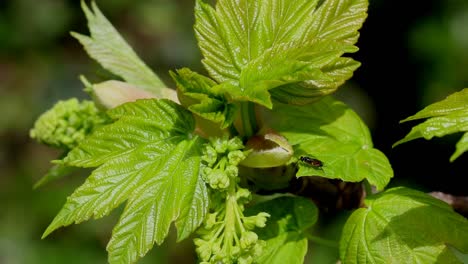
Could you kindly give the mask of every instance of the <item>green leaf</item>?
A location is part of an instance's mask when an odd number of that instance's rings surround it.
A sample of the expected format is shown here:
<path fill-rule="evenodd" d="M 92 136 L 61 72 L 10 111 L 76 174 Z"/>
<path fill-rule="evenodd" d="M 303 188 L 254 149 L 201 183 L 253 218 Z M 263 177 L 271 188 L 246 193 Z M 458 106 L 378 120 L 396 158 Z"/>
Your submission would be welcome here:
<path fill-rule="evenodd" d="M 97 167 L 81 187 L 70 196 L 62 209 L 44 233 L 43 238 L 59 227 L 81 222 L 93 218 L 100 218 L 108 214 L 123 202 L 127 201 L 123 214 L 114 229 L 108 247 L 110 263 L 132 263 L 145 254 L 155 243 L 161 244 L 168 233 L 170 225 L 174 221 L 177 228 L 179 240 L 184 239 L 200 225 L 208 209 L 208 201 L 207 190 L 199 174 L 200 170 L 202 139 L 193 136 L 194 122 L 190 113 L 170 100 L 152 100 L 139 100 L 134 103 L 128 103 L 109 111 L 109 116 L 118 120 L 114 123 L 98 129 L 76 148 L 72 150 L 64 160 L 65 165 L 84 167 Z"/>
<path fill-rule="evenodd" d="M 110 263 L 132 263 L 147 253 L 154 243 L 161 244 L 168 234 L 171 223 L 175 220 L 175 225 L 178 231 L 178 241 L 185 239 L 201 224 L 207 211 L 208 198 L 206 187 L 199 174 L 201 141 L 196 139 L 182 141 L 176 146 L 170 144 L 166 147 L 152 153 L 161 155 L 161 160 L 142 169 L 147 176 L 136 184 L 133 195 L 129 198 L 125 209 L 112 233 L 112 237 L 107 247 Z"/>
<path fill-rule="evenodd" d="M 196 21 L 195 28 L 200 48 L 204 57 L 203 62 L 209 73 L 217 82 L 223 84 L 222 88 L 236 99 L 252 101 L 271 108 L 271 100 L 268 90 L 276 87 L 283 86 L 276 94 L 294 90 L 306 90 L 305 95 L 316 100 L 316 96 L 330 93 L 350 77 L 359 64 L 349 59 L 339 57 L 346 52 L 354 52 L 358 49 L 349 49 L 357 41 L 358 31 L 367 15 L 367 0 L 327 0 L 317 7 L 318 1 L 301 0 L 297 1 L 283 0 L 261 1 L 246 1 L 222 0 L 217 3 L 215 8 L 198 0 L 196 7 Z M 334 42 L 341 45 L 321 65 L 316 60 L 322 56 L 306 57 L 313 54 L 307 49 L 313 48 L 314 52 L 324 55 L 331 51 L 317 49 L 313 44 L 322 43 L 318 40 L 326 40 L 327 44 Z M 298 91 L 292 91 L 288 100 L 295 103 L 301 99 Z M 333 45 L 318 45 L 320 47 L 333 47 Z M 288 86 L 297 82 L 292 88 Z M 297 97 L 292 97 L 295 92 Z"/>
<path fill-rule="evenodd" d="M 402 139 L 396 142 L 393 146 L 394 147 L 398 145 L 415 139 L 422 138 L 429 140 L 435 136 L 440 137 L 450 134 L 460 132 L 468 132 L 468 88 L 466 88 L 461 91 L 453 94 L 441 101 L 428 106 L 414 115 L 407 118 L 400 122 L 428 118 L 426 121 L 413 127 L 409 133 Z M 450 161 L 453 161 L 468 149 L 468 137 L 465 133 L 457 144 L 455 153 L 451 156 Z"/>
<path fill-rule="evenodd" d="M 50 182 L 64 177 L 70 174 L 76 170 L 76 168 L 63 165 L 64 164 L 54 164 L 48 171 L 40 180 L 36 182 L 33 188 L 35 189 L 41 187 Z"/>
<path fill-rule="evenodd" d="M 344 82 L 352 77 L 354 71 L 362 64 L 350 58 L 343 57 L 339 58 L 329 65 L 325 66 L 320 69 L 324 77 L 320 79 L 307 80 L 299 83 L 286 84 L 270 91 L 272 97 L 281 102 L 291 104 L 302 105 L 314 102 L 325 96 L 335 92 Z"/>
<path fill-rule="evenodd" d="M 129 83 L 137 86 L 142 89 L 146 90 L 160 97 L 164 97 L 168 88 L 145 64 L 125 41 L 102 13 L 94 2 L 91 3 L 92 10 L 91 11 L 83 0 L 81 4 L 88 21 L 88 25 L 91 36 L 87 36 L 72 32 L 72 36 L 76 38 L 82 44 L 89 55 L 101 64 L 104 68 L 121 77 Z"/>
<path fill-rule="evenodd" d="M 122 105 L 107 112 L 110 117 L 119 120 L 110 126 L 106 126 L 97 130 L 81 144 L 70 152 L 64 160 L 66 164 L 79 167 L 96 167 L 106 162 L 119 157 L 122 153 L 129 154 L 135 151 L 139 151 L 139 147 L 145 146 L 149 142 L 156 142 L 179 136 L 185 137 L 187 133 L 193 132 L 195 125 L 192 114 L 175 103 L 165 100 L 148 99 L 150 100 L 138 100 L 137 103 L 127 103 Z"/>
<path fill-rule="evenodd" d="M 267 212 L 270 216 L 265 227 L 255 230 L 259 238 L 266 241 L 266 245 L 262 254 L 257 260 L 258 263 L 303 263 L 307 248 L 308 241 L 304 233 L 307 229 L 311 227 L 316 223 L 318 215 L 318 209 L 310 200 L 299 197 L 282 197 L 261 203 L 246 209 L 246 214 L 250 215 L 254 215 L 260 212 Z"/>
<path fill-rule="evenodd" d="M 177 73 L 169 72 L 176 83 L 179 90 L 182 94 L 190 98 L 194 99 L 193 102 L 188 103 L 188 109 L 194 113 L 206 119 L 217 123 L 221 123 L 221 128 L 226 128 L 233 122 L 236 111 L 236 107 L 227 100 L 223 94 L 218 92 L 212 88 L 217 85 L 214 81 L 187 68 L 177 70 Z"/>
<path fill-rule="evenodd" d="M 287 105 L 275 101 L 275 111 L 265 110 L 261 113 L 266 126 L 275 130 L 285 137 L 294 148 L 296 157 L 305 156 L 313 157 L 323 162 L 323 167 L 318 168 L 299 161 L 299 170 L 296 176 L 320 176 L 328 178 L 336 178 L 351 182 L 358 182 L 366 179 L 380 190 L 384 188 L 393 176 L 393 171 L 389 162 L 383 153 L 374 148 L 368 128 L 354 111 L 341 102 L 330 97 L 326 97 L 316 103 L 300 106 Z"/>
<path fill-rule="evenodd" d="M 407 118 L 401 121 L 402 123 L 407 121 L 420 119 L 440 116 L 444 116 L 449 114 L 468 110 L 468 88 L 466 88 L 450 95 L 443 100 L 439 102 L 434 103 L 426 107 L 414 115 Z"/>
<path fill-rule="evenodd" d="M 351 45 L 357 42 L 359 35 L 358 31 L 367 17 L 368 0 L 325 0 L 322 4 L 313 14 L 310 18 L 312 25 L 305 28 L 302 39 L 326 39 Z M 344 82 L 352 77 L 354 72 L 360 65 L 360 63 L 350 58 L 343 57 L 338 59 L 321 69 L 322 73 L 330 80 L 322 79 L 313 79 L 295 84 L 288 84 L 271 91 L 272 96 L 277 100 L 284 103 L 301 105 L 308 104 L 336 91 Z"/>
<path fill-rule="evenodd" d="M 366 208 L 361 208 L 355 211 L 348 220 L 344 227 L 340 244 L 340 256 L 343 264 L 356 263 L 462 263 L 448 246 L 452 246 L 465 253 L 468 252 L 468 241 L 465 236 L 468 232 L 468 221 L 463 217 L 455 213 L 449 205 L 424 193 L 406 188 L 394 188 L 366 199 Z"/>
<path fill-rule="evenodd" d="M 450 161 L 452 162 L 461 155 L 468 150 L 468 132 L 466 133 L 464 133 L 462 137 L 458 142 L 456 145 L 456 150 L 454 154 L 450 157 Z"/>
<path fill-rule="evenodd" d="M 307 238 L 302 235 L 298 233 L 293 231 L 279 234 L 279 235 L 268 240 L 266 242 L 263 253 L 260 257 L 258 257 L 256 263 L 263 264 L 281 264 L 283 263 L 300 264 L 304 263 L 304 259 L 307 252 L 308 246 L 308 242 Z"/>
<path fill-rule="evenodd" d="M 308 26 L 305 35 L 305 39 L 325 38 L 344 42 L 350 44 L 355 44 L 360 36 L 358 31 L 367 17 L 368 0 L 325 0 L 317 10 L 311 17 L 312 24 L 309 28 Z"/>
<path fill-rule="evenodd" d="M 319 39 L 301 44 L 294 42 L 280 44 L 267 50 L 260 56 L 249 63 L 242 71 L 239 84 L 242 89 L 230 89 L 230 95 L 235 94 L 234 98 L 260 98 L 259 103 L 271 108 L 271 101 L 268 90 L 288 84 L 292 84 L 312 80 L 317 83 L 324 82 L 332 82 L 333 80 L 330 76 L 323 73 L 320 69 L 327 66 L 335 61 L 346 52 L 353 52 L 357 50 L 354 46 L 346 45 L 333 41 Z M 263 99 L 264 94 L 268 94 L 268 98 Z"/>

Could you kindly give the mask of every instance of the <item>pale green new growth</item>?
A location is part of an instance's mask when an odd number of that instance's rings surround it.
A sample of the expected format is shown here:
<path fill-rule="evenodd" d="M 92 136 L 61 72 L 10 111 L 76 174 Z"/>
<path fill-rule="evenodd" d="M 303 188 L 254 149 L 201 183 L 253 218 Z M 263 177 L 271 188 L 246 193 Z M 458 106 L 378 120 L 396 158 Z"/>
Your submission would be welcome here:
<path fill-rule="evenodd" d="M 87 100 L 80 102 L 75 98 L 64 101 L 60 101 L 54 105 L 54 107 L 43 114 L 39 117 L 30 133 L 31 138 L 35 139 L 40 142 L 64 150 L 63 156 L 71 149 L 76 146 L 98 127 L 104 125 L 110 121 L 103 112 L 100 112 L 92 101 Z M 49 170 L 34 186 L 34 188 L 40 187 L 51 181 L 64 177 L 76 169 L 60 164 L 55 164 Z"/>
<path fill-rule="evenodd" d="M 402 122 L 413 120 L 428 118 L 425 122 L 415 126 L 404 138 L 396 142 L 393 146 L 394 147 L 400 144 L 419 138 L 424 138 L 428 140 L 432 139 L 434 136 L 439 137 L 458 132 L 464 132 L 463 136 L 457 144 L 455 153 L 450 157 L 450 161 L 453 161 L 468 150 L 468 88 L 466 88 L 461 91 L 453 94 L 441 101 L 428 106 L 414 115 L 401 121 Z"/>
<path fill-rule="evenodd" d="M 344 227 L 340 245 L 340 254 L 341 260 L 344 264 L 365 263 L 399 263 L 403 264 L 418 263 L 462 263 L 448 246 L 454 247 L 464 253 L 468 253 L 468 220 L 454 212 L 449 205 L 424 193 L 406 188 L 394 188 L 365 200 L 366 208 L 357 209 L 347 221 Z"/>
<path fill-rule="evenodd" d="M 386 155 L 373 147 L 369 130 L 357 114 L 343 103 L 328 96 L 352 76 L 361 63 L 343 56 L 357 51 L 358 31 L 367 16 L 368 0 L 219 0 L 214 7 L 201 0 L 195 0 L 195 30 L 209 78 L 185 68 L 170 73 L 177 86 L 180 105 L 168 100 L 147 99 L 121 105 L 121 103 L 147 97 L 174 98 L 174 94 L 138 57 L 92 1 L 91 8 L 82 1 L 91 36 L 71 33 L 82 43 L 88 54 L 108 70 L 124 79 L 127 83 L 110 81 L 94 86 L 96 98 L 111 111 L 100 113 L 92 102 L 79 102 L 75 99 L 59 103 L 39 118 L 30 136 L 41 142 L 64 149 L 66 155 L 50 172 L 44 181 L 79 167 L 95 169 L 82 185 L 76 189 L 44 233 L 44 238 L 60 227 L 103 217 L 125 202 L 125 207 L 107 246 L 109 263 L 135 263 L 155 245 L 163 243 L 174 223 L 179 241 L 197 233 L 194 243 L 201 263 L 303 264 L 308 248 L 308 231 L 317 221 L 318 209 L 311 200 L 291 195 L 280 197 L 246 208 L 253 195 L 246 187 L 273 186 L 295 193 L 295 188 L 307 189 L 307 186 L 293 186 L 288 176 L 318 176 L 350 182 L 367 181 L 382 191 L 394 175 Z M 341 263 L 460 263 L 450 246 L 468 254 L 468 220 L 454 213 L 448 205 L 423 193 L 403 188 L 395 188 L 367 198 L 365 208 L 357 209 L 346 222 L 340 244 Z M 451 160 L 468 150 L 468 88 L 404 120 L 430 118 L 417 126 L 397 144 L 421 137 L 430 138 L 456 132 L 465 132 Z M 315 166 L 299 161 L 299 156 L 310 156 L 322 162 L 324 166 Z M 238 174 L 242 165 L 263 178 L 255 183 L 247 173 Z M 252 155 L 278 148 L 283 148 L 278 155 Z M 274 170 L 287 180 L 277 181 L 268 178 Z M 205 140 L 198 135 L 217 135 L 226 132 L 231 134 Z"/>
<path fill-rule="evenodd" d="M 109 116 L 117 121 L 99 129 L 68 154 L 64 161 L 66 165 L 84 167 L 97 167 L 85 182 L 70 196 L 62 209 L 44 233 L 43 238 L 59 227 L 81 222 L 93 218 L 100 218 L 108 214 L 123 202 L 127 201 L 125 209 L 113 231 L 108 247 L 110 263 L 133 263 L 148 252 L 154 243 L 161 244 L 168 234 L 171 223 L 175 221 L 179 240 L 186 238 L 201 224 L 208 209 L 207 189 L 200 176 L 200 168 L 202 140 L 192 135 L 194 124 L 193 118 L 189 112 L 172 102 L 165 100 L 140 100 L 134 103 L 128 103 L 108 112 Z"/>
<path fill-rule="evenodd" d="M 92 101 L 86 101 L 79 102 L 75 97 L 66 101 L 60 101 L 55 104 L 53 108 L 41 115 L 35 123 L 33 128 L 30 132 L 31 138 L 35 139 L 39 142 L 58 148 L 66 150 L 72 149 L 97 127 L 108 122 L 108 121 L 104 114 L 100 112 Z"/>
<path fill-rule="evenodd" d="M 244 216 L 244 205 L 249 202 L 251 198 L 251 194 L 249 190 L 242 188 L 238 185 L 239 181 L 237 165 L 245 158 L 245 153 L 241 151 L 244 147 L 241 140 L 237 138 L 230 139 L 226 138 L 218 138 L 210 140 L 210 144 L 205 145 L 203 157 L 203 163 L 205 166 L 202 173 L 203 180 L 212 188 L 210 199 L 211 200 L 210 211 L 206 218 L 204 226 L 197 232 L 200 237 L 195 239 L 196 250 L 202 263 L 222 263 L 226 264 L 237 263 L 248 264 L 256 262 L 258 257 L 261 255 L 265 242 L 258 239 L 258 235 L 252 231 L 255 227 L 261 228 L 265 226 L 269 214 L 261 212 L 251 216 Z"/>
<path fill-rule="evenodd" d="M 120 35 L 102 13 L 94 2 L 91 3 L 92 10 L 89 9 L 84 0 L 80 3 L 88 21 L 88 24 L 91 36 L 87 36 L 73 32 L 71 34 L 83 45 L 89 56 L 97 61 L 106 69 L 114 74 L 119 76 L 129 83 L 154 94 L 160 98 L 165 98 L 165 91 L 167 86 L 158 78 L 153 71 L 149 69 L 133 50 Z"/>
<path fill-rule="evenodd" d="M 226 128 L 232 124 L 237 109 L 234 104 L 228 102 L 227 98 L 221 93 L 213 89 L 216 84 L 216 82 L 187 68 L 183 68 L 174 72 L 171 71 L 170 73 L 176 84 L 180 93 L 181 93 L 188 98 L 186 98 L 179 96 L 181 103 L 194 113 L 206 119 L 220 124 L 221 129 Z"/>
<path fill-rule="evenodd" d="M 219 0 L 214 8 L 200 0 L 198 0 L 195 9 L 196 21 L 195 28 L 200 48 L 204 56 L 203 62 L 209 73 L 221 86 L 221 90 L 231 95 L 235 100 L 250 101 L 272 108 L 272 103 L 269 90 L 277 88 L 271 92 L 277 100 L 293 103 L 308 103 L 334 91 L 346 80 L 351 77 L 353 71 L 360 65 L 351 59 L 340 57 L 347 52 L 354 52 L 358 50 L 353 46 L 359 35 L 358 31 L 367 16 L 367 0 L 326 0 L 318 6 L 318 1 L 303 0 L 299 1 L 282 0 L 260 1 L 249 1 Z M 301 86 L 301 92 L 296 88 Z"/>
<path fill-rule="evenodd" d="M 264 110 L 263 116 L 267 126 L 272 128 L 286 137 L 293 147 L 297 157 L 301 155 L 312 156 L 322 161 L 324 166 L 320 169 L 299 162 L 298 177 L 315 175 L 330 178 L 336 178 L 351 182 L 358 182 L 366 179 L 380 190 L 384 188 L 393 176 L 393 171 L 389 162 L 383 153 L 374 148 L 368 128 L 354 111 L 341 102 L 330 97 L 326 97 L 316 103 L 302 106 L 297 106 L 275 103 L 275 111 Z"/>

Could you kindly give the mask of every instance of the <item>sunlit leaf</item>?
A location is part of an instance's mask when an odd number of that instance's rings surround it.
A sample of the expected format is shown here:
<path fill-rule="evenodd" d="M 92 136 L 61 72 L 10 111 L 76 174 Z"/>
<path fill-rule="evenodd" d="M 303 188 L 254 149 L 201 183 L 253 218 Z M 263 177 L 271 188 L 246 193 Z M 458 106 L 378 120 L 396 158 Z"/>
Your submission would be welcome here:
<path fill-rule="evenodd" d="M 170 100 L 139 100 L 138 102 L 125 104 L 108 112 L 109 116 L 117 120 L 116 122 L 98 129 L 76 148 L 72 150 L 64 160 L 66 166 L 97 167 L 85 182 L 70 196 L 62 209 L 44 233 L 44 237 L 59 227 L 82 222 L 91 218 L 100 218 L 110 213 L 115 208 L 127 200 L 124 211 L 114 230 L 108 246 L 110 263 L 132 263 L 144 255 L 155 243 L 161 244 L 168 233 L 171 223 L 175 221 L 179 240 L 186 238 L 201 224 L 207 211 L 207 190 L 199 175 L 201 157 L 202 140 L 192 135 L 194 124 L 193 118 L 189 112 Z"/>
<path fill-rule="evenodd" d="M 82 8 L 87 18 L 91 37 L 72 32 L 72 34 L 84 47 L 90 56 L 101 64 L 104 68 L 121 77 L 127 82 L 152 93 L 161 98 L 164 97 L 167 90 L 166 86 L 153 71 L 149 69 L 146 65 L 126 42 L 102 13 L 94 2 L 91 3 L 92 11 L 82 0 Z"/>
<path fill-rule="evenodd" d="M 221 124 L 221 128 L 225 128 L 232 124 L 236 109 L 235 105 L 229 103 L 224 94 L 216 92 L 213 88 L 216 84 L 214 81 L 200 74 L 193 72 L 187 68 L 177 70 L 177 73 L 171 72 L 172 77 L 176 83 L 180 93 L 187 97 L 191 98 L 193 102 L 189 102 L 187 106 L 189 110 L 206 119 Z M 183 100 L 181 100 L 183 105 L 185 105 Z"/>
<path fill-rule="evenodd" d="M 453 94 L 441 101 L 428 106 L 414 115 L 401 121 L 403 122 L 420 119 L 428 118 L 426 121 L 413 127 L 409 133 L 402 139 L 396 142 L 393 146 L 394 147 L 398 145 L 415 139 L 422 138 L 429 140 L 433 138 L 434 136 L 439 137 L 459 132 L 465 132 L 461 139 L 457 144 L 455 153 L 451 156 L 450 161 L 454 161 L 458 157 L 468 150 L 468 137 L 465 133 L 468 132 L 468 88 L 466 88 L 461 91 Z"/>
<path fill-rule="evenodd" d="M 306 1 L 274 0 L 270 1 L 224 0 L 218 1 L 214 8 L 201 0 L 197 0 L 196 8 L 196 23 L 195 28 L 200 48 L 204 56 L 203 63 L 212 77 L 222 85 L 222 90 L 232 95 L 235 99 L 255 102 L 271 108 L 270 89 L 280 87 L 273 93 L 281 102 L 282 94 L 287 93 L 286 102 L 299 103 L 309 102 L 334 91 L 346 80 L 360 64 L 348 58 L 340 58 L 345 53 L 354 52 L 358 49 L 350 49 L 359 35 L 358 30 L 367 16 L 367 0 L 326 0 L 318 6 L 318 1 Z M 321 50 L 316 47 L 334 47 L 335 54 L 329 54 L 330 50 Z M 327 56 L 324 64 L 317 62 Z M 315 56 L 308 56 L 315 52 Z M 331 42 L 337 43 L 331 46 Z"/>
<path fill-rule="evenodd" d="M 302 106 L 297 106 L 275 103 L 275 111 L 263 111 L 265 124 L 287 138 L 290 144 L 293 145 L 296 157 L 309 156 L 317 159 L 323 162 L 323 167 L 318 168 L 303 162 L 299 161 L 299 170 L 296 176 L 320 176 L 328 178 L 335 178 L 351 182 L 358 182 L 366 179 L 381 191 L 393 176 L 393 171 L 387 157 L 381 152 L 374 148 L 368 128 L 354 111 L 341 102 L 329 97 L 327 97 L 316 103 Z"/>
<path fill-rule="evenodd" d="M 465 253 L 468 253 L 468 241 L 465 236 L 468 232 L 468 220 L 454 212 L 449 205 L 424 193 L 406 188 L 394 188 L 366 199 L 366 208 L 361 208 L 355 211 L 345 224 L 340 243 L 340 254 L 341 260 L 344 264 L 363 263 L 462 263 L 448 246 L 452 246 Z"/>

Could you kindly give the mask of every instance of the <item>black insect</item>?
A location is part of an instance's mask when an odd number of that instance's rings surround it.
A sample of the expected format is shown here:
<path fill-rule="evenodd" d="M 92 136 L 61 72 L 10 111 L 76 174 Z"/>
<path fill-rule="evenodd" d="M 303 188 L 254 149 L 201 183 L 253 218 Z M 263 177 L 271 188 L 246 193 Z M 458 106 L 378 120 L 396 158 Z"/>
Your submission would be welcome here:
<path fill-rule="evenodd" d="M 318 169 L 322 169 L 323 166 L 323 162 L 322 161 L 315 158 L 310 157 L 306 156 L 301 156 L 300 159 L 303 162 L 309 165 Z"/>

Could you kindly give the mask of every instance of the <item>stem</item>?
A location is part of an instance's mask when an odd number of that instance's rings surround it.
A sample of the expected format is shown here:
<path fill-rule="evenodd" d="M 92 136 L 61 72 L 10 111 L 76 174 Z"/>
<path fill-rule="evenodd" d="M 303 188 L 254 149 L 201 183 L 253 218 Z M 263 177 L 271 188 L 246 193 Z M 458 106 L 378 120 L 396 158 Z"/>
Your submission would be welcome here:
<path fill-rule="evenodd" d="M 250 102 L 241 102 L 240 105 L 241 122 L 242 126 L 242 132 L 243 132 L 242 136 L 249 138 L 254 135 L 257 131 L 257 123 L 254 104 Z"/>
<path fill-rule="evenodd" d="M 363 185 L 364 183 L 365 197 L 369 196 L 373 194 L 372 189 L 372 187 L 370 183 L 366 180 L 364 180 Z"/>
<path fill-rule="evenodd" d="M 307 235 L 307 239 L 317 244 L 325 246 L 334 248 L 338 248 L 339 247 L 338 242 L 335 241 L 322 238 L 308 234 Z"/>
<path fill-rule="evenodd" d="M 226 192 L 226 199 L 225 203 L 226 207 L 225 211 L 226 213 L 225 217 L 224 244 L 227 251 L 228 257 L 231 253 L 231 246 L 233 241 L 239 243 L 236 229 L 238 216 L 238 206 L 236 196 L 236 183 L 234 179 L 230 179 L 230 184 Z"/>

